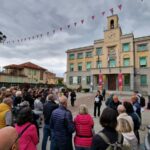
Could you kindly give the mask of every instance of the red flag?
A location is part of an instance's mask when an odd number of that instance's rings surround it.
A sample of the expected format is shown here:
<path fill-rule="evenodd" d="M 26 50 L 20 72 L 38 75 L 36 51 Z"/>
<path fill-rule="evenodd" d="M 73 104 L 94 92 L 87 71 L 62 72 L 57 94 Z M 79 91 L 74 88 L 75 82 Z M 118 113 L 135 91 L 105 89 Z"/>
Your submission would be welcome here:
<path fill-rule="evenodd" d="M 49 32 L 47 32 L 47 35 L 49 35 Z"/>
<path fill-rule="evenodd" d="M 92 18 L 93 21 L 95 18 L 95 16 L 90 17 Z"/>
<path fill-rule="evenodd" d="M 122 4 L 118 5 L 119 10 L 123 9 L 122 8 Z"/>
<path fill-rule="evenodd" d="M 62 31 L 62 27 L 61 26 L 60 31 Z"/>
<path fill-rule="evenodd" d="M 75 21 L 74 23 L 75 27 L 77 24 Z"/>
<path fill-rule="evenodd" d="M 99 73 L 99 86 L 102 86 L 103 82 L 103 77 L 102 73 Z"/>
<path fill-rule="evenodd" d="M 112 7 L 110 10 L 110 11 L 112 14 L 112 16 L 114 11 Z"/>
<path fill-rule="evenodd" d="M 103 11 L 102 13 L 103 17 L 105 15 L 105 11 Z"/>
<path fill-rule="evenodd" d="M 70 28 L 70 25 L 66 26 L 69 28 Z"/>
<path fill-rule="evenodd" d="M 44 35 L 40 34 L 41 37 Z"/>
<path fill-rule="evenodd" d="M 122 73 L 119 73 L 118 76 L 118 83 L 119 87 L 122 87 L 123 85 L 123 77 Z"/>
<path fill-rule="evenodd" d="M 81 21 L 82 25 L 84 23 L 84 19 L 82 19 Z"/>
<path fill-rule="evenodd" d="M 55 30 L 53 30 L 53 33 L 55 33 Z"/>

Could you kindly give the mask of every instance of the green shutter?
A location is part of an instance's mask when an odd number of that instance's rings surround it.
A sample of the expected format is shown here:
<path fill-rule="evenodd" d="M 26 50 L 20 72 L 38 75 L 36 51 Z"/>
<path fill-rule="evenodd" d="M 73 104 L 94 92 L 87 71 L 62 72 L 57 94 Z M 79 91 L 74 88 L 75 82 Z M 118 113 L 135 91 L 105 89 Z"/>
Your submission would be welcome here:
<path fill-rule="evenodd" d="M 129 66 L 130 64 L 130 59 L 128 58 L 124 58 L 124 66 Z"/>
<path fill-rule="evenodd" d="M 74 59 L 74 54 L 69 54 L 69 59 Z"/>
<path fill-rule="evenodd" d="M 147 50 L 147 44 L 142 44 L 138 45 L 138 51 L 142 51 Z"/>
<path fill-rule="evenodd" d="M 140 77 L 141 85 L 147 85 L 147 75 L 141 75 Z"/>
<path fill-rule="evenodd" d="M 102 48 L 100 47 L 98 48 L 96 48 L 96 55 L 102 55 Z"/>
<path fill-rule="evenodd" d="M 87 62 L 86 65 L 86 69 L 89 70 L 91 69 L 91 62 Z"/>
<path fill-rule="evenodd" d="M 83 57 L 83 53 L 78 53 L 78 59 L 82 59 Z"/>
<path fill-rule="evenodd" d="M 130 44 L 128 43 L 124 43 L 123 46 L 123 51 L 126 52 L 130 50 Z"/>
<path fill-rule="evenodd" d="M 97 68 L 102 68 L 102 61 L 97 61 Z"/>
<path fill-rule="evenodd" d="M 78 71 L 82 71 L 82 63 L 78 63 Z"/>
<path fill-rule="evenodd" d="M 147 63 L 147 61 L 146 57 L 140 57 L 140 66 L 142 67 L 146 67 Z"/>

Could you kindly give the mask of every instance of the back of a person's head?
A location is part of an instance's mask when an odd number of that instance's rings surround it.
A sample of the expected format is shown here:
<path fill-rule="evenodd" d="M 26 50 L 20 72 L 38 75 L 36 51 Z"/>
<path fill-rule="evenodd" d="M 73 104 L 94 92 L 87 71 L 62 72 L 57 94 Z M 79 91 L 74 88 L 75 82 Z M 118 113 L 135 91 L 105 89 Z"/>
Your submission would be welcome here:
<path fill-rule="evenodd" d="M 131 103 L 126 101 L 126 102 L 123 103 L 123 104 L 125 108 L 127 113 L 133 113 L 134 112 L 133 107 Z"/>
<path fill-rule="evenodd" d="M 104 109 L 100 118 L 100 124 L 104 127 L 108 128 L 112 128 L 115 129 L 117 125 L 117 118 L 118 114 L 117 111 L 116 111 L 111 108 L 108 107 Z"/>
<path fill-rule="evenodd" d="M 128 133 L 132 131 L 132 129 L 130 123 L 128 122 L 129 121 L 123 118 L 119 118 L 118 121 L 118 122 L 116 130 L 119 132 L 124 133 Z"/>
<path fill-rule="evenodd" d="M 55 99 L 54 94 L 49 94 L 48 97 L 48 101 L 54 101 Z"/>
<path fill-rule="evenodd" d="M 60 105 L 67 106 L 67 97 L 65 96 L 61 96 L 59 99 L 59 101 Z"/>
<path fill-rule="evenodd" d="M 22 92 L 20 91 L 16 91 L 16 97 L 18 97 L 22 95 Z"/>
<path fill-rule="evenodd" d="M 17 120 L 17 124 L 20 126 L 28 122 L 32 122 L 33 120 L 33 115 L 32 111 L 30 107 L 24 107 L 20 108 L 20 109 L 18 113 Z"/>
<path fill-rule="evenodd" d="M 12 106 L 13 102 L 13 101 L 11 97 L 8 97 L 3 99 L 3 103 L 8 104 L 6 105 Z"/>
<path fill-rule="evenodd" d="M 88 114 L 88 109 L 86 105 L 85 104 L 81 104 L 79 108 L 79 114 Z"/>
<path fill-rule="evenodd" d="M 16 141 L 16 140 L 18 136 L 16 129 L 12 127 L 8 126 L 9 127 L 5 127 L 1 129 L 0 130 L 0 150 L 18 150 L 18 145 Z"/>
<path fill-rule="evenodd" d="M 126 110 L 124 106 L 125 105 L 119 105 L 117 108 L 118 113 L 120 114 L 126 112 Z"/>

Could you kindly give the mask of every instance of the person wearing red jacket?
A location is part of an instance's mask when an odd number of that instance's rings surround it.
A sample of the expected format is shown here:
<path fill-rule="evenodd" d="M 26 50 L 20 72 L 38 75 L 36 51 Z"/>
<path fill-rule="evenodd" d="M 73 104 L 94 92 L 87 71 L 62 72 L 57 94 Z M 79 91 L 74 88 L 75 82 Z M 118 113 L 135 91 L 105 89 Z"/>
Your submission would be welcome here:
<path fill-rule="evenodd" d="M 80 104 L 79 110 L 79 114 L 75 117 L 74 121 L 76 134 L 75 133 L 74 141 L 75 149 L 78 150 L 90 150 L 91 148 L 92 141 L 93 135 L 93 131 L 94 123 L 92 118 L 90 114 L 88 114 L 88 110 L 86 105 L 82 104 L 81 106 Z"/>

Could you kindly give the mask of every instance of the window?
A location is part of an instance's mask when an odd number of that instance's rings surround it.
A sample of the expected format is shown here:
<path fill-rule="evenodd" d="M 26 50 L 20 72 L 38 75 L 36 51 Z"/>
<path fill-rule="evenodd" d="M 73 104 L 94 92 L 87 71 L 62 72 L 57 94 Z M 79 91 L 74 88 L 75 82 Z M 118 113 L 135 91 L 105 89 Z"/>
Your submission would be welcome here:
<path fill-rule="evenodd" d="M 77 56 L 78 59 L 82 59 L 83 57 L 83 53 L 78 53 Z"/>
<path fill-rule="evenodd" d="M 78 76 L 77 83 L 80 84 L 81 84 L 81 80 L 82 80 L 81 76 Z"/>
<path fill-rule="evenodd" d="M 86 83 L 89 84 L 91 83 L 91 76 L 87 76 L 86 79 Z"/>
<path fill-rule="evenodd" d="M 128 74 L 124 74 L 124 84 L 125 86 L 129 86 L 130 84 L 130 75 Z"/>
<path fill-rule="evenodd" d="M 70 71 L 74 71 L 74 64 L 70 64 Z"/>
<path fill-rule="evenodd" d="M 88 72 L 91 68 L 91 62 L 87 62 L 86 65 L 86 69 Z"/>
<path fill-rule="evenodd" d="M 34 70 L 34 75 L 36 75 L 36 70 Z"/>
<path fill-rule="evenodd" d="M 138 51 L 143 51 L 148 50 L 147 43 L 143 44 L 139 44 L 138 46 L 138 50 L 137 48 Z"/>
<path fill-rule="evenodd" d="M 147 67 L 147 61 L 146 57 L 140 57 L 140 67 Z"/>
<path fill-rule="evenodd" d="M 102 48 L 100 47 L 98 48 L 96 48 L 96 55 L 102 55 Z"/>
<path fill-rule="evenodd" d="M 124 62 L 123 60 L 124 66 L 129 66 L 130 64 L 130 58 L 124 58 Z"/>
<path fill-rule="evenodd" d="M 114 59 L 110 59 L 109 62 L 109 67 L 115 67 L 116 65 L 116 60 Z"/>
<path fill-rule="evenodd" d="M 141 75 L 140 78 L 140 82 L 142 86 L 148 85 L 147 84 L 147 75 Z"/>
<path fill-rule="evenodd" d="M 113 29 L 114 29 L 114 20 L 111 20 L 110 23 L 110 28 Z"/>
<path fill-rule="evenodd" d="M 75 55 L 73 54 L 69 54 L 69 59 L 71 60 L 75 58 Z"/>
<path fill-rule="evenodd" d="M 78 63 L 78 71 L 82 71 L 82 63 Z"/>
<path fill-rule="evenodd" d="M 40 80 L 43 80 L 44 71 L 40 71 Z"/>
<path fill-rule="evenodd" d="M 102 61 L 97 61 L 97 68 L 102 68 Z"/>
<path fill-rule="evenodd" d="M 130 51 L 130 44 L 128 43 L 124 43 L 122 46 L 124 52 L 126 52 Z"/>
<path fill-rule="evenodd" d="M 91 52 L 86 52 L 86 57 L 90 58 L 91 56 L 92 58 L 92 52 L 90 51 Z"/>
<path fill-rule="evenodd" d="M 73 77 L 71 75 L 69 78 L 69 84 L 72 85 L 73 83 Z"/>

